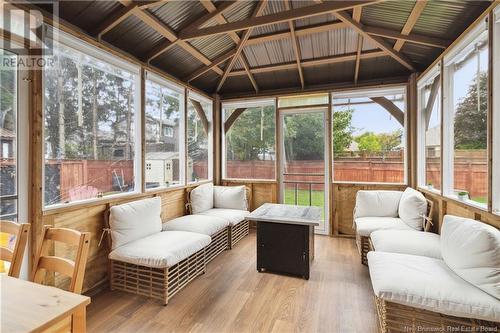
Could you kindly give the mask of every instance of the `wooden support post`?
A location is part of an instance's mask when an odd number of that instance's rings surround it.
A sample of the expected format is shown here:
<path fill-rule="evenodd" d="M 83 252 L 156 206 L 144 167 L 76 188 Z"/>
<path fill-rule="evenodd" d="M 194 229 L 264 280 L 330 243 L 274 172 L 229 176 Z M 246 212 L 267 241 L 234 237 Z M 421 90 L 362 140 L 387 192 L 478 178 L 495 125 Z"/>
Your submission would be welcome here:
<path fill-rule="evenodd" d="M 417 76 L 415 73 L 410 76 L 407 87 L 407 99 L 408 103 L 407 114 L 407 129 L 409 133 L 408 138 L 408 147 L 407 151 L 408 159 L 408 184 L 412 187 L 417 188 L 417 178 L 418 170 L 417 161 L 419 157 L 417 155 L 418 151 L 417 146 L 417 135 L 418 137 L 417 128 L 418 105 L 417 100 Z"/>

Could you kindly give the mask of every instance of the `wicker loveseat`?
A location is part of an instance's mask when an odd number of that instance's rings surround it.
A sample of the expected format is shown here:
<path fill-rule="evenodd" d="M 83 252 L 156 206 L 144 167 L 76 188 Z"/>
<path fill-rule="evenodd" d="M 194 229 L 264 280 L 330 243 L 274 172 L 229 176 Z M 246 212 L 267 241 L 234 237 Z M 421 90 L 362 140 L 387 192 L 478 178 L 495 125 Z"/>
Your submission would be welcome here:
<path fill-rule="evenodd" d="M 420 255 L 374 251 L 370 251 L 367 257 L 379 320 L 382 333 L 399 332 L 428 332 L 432 331 L 467 332 L 496 332 L 500 324 L 500 231 L 493 227 L 477 221 L 453 216 L 445 216 L 440 239 L 441 259 Z"/>
<path fill-rule="evenodd" d="M 367 261 L 366 255 L 370 249 L 370 236 L 372 232 L 379 230 L 387 230 L 428 231 L 431 224 L 432 209 L 433 205 L 431 201 L 429 201 L 419 192 L 411 188 L 407 188 L 404 192 L 398 191 L 358 191 L 355 205 L 353 226 L 356 232 L 356 240 L 362 263 L 366 265 Z"/>
<path fill-rule="evenodd" d="M 111 289 L 123 291 L 159 299 L 166 305 L 168 300 L 197 276 L 205 272 L 207 248 L 211 245 L 211 237 L 205 234 L 183 231 L 162 231 L 161 210 L 161 198 L 155 197 L 110 207 L 106 215 L 106 219 L 110 233 L 110 277 Z"/>
<path fill-rule="evenodd" d="M 236 243 L 249 234 L 249 222 L 245 217 L 249 215 L 250 191 L 246 186 L 215 186 L 211 183 L 207 183 L 192 189 L 188 194 L 188 210 L 193 215 L 201 215 L 226 220 L 229 224 L 228 230 L 229 248 L 232 248 Z"/>

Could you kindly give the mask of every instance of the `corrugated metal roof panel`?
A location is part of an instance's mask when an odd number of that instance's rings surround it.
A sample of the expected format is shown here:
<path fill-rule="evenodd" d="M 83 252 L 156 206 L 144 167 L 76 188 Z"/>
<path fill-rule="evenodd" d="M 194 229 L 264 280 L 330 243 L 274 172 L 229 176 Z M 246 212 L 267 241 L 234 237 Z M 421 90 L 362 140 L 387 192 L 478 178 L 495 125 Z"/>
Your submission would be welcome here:
<path fill-rule="evenodd" d="M 293 69 L 294 70 L 286 70 L 277 72 L 273 72 L 261 73 L 254 74 L 254 77 L 260 90 L 284 89 L 289 88 L 301 88 L 299 75 L 297 70 Z"/>
<path fill-rule="evenodd" d="M 301 53 L 301 59 L 313 59 L 355 52 L 357 51 L 358 35 L 351 28 L 342 28 L 320 33 L 298 37 Z"/>
<path fill-rule="evenodd" d="M 208 93 L 213 93 L 220 79 L 220 76 L 216 73 L 212 71 L 209 71 L 191 82 L 192 85 Z"/>
<path fill-rule="evenodd" d="M 110 15 L 115 10 L 123 6 L 119 2 L 111 1 L 59 1 L 58 3 L 60 17 L 86 31 L 92 31 Z"/>
<path fill-rule="evenodd" d="M 224 18 L 225 17 L 228 22 L 233 22 L 245 19 L 245 18 L 249 18 L 253 12 L 257 3 L 254 1 L 243 1 L 223 13 Z"/>
<path fill-rule="evenodd" d="M 238 58 L 235 63 L 233 67 L 234 70 L 243 69 L 243 66 L 240 61 L 240 58 Z"/>
<path fill-rule="evenodd" d="M 141 58 L 154 47 L 156 43 L 165 40 L 163 36 L 134 16 L 130 16 L 113 29 L 103 36 L 104 40 L 124 50 Z"/>
<path fill-rule="evenodd" d="M 285 39 L 281 40 L 270 41 L 265 43 L 248 46 L 243 50 L 246 56 L 250 67 L 256 67 L 293 61 L 295 60 L 293 48 L 292 43 L 290 39 Z"/>
<path fill-rule="evenodd" d="M 368 6 L 364 6 L 362 11 L 361 22 L 364 24 L 387 28 L 399 31 L 402 29 L 415 4 L 415 1 L 388 1 Z"/>
<path fill-rule="evenodd" d="M 423 70 L 429 66 L 433 61 L 436 58 L 441 54 L 444 50 L 437 48 L 430 47 L 422 45 L 409 43 L 405 43 L 401 51 L 403 53 L 412 59 L 419 69 Z"/>
<path fill-rule="evenodd" d="M 170 1 L 163 5 L 148 10 L 175 31 L 178 32 L 187 26 L 199 17 L 207 13 L 207 12 L 203 5 L 198 1 Z"/>
<path fill-rule="evenodd" d="M 197 39 L 189 41 L 190 44 L 197 49 L 202 53 L 208 58 L 212 60 L 218 56 L 223 54 L 234 48 L 235 44 L 229 36 L 230 35 L 224 34 L 226 35 L 219 35 L 211 36 L 204 38 Z"/>
<path fill-rule="evenodd" d="M 225 82 L 220 91 L 221 95 L 222 94 L 241 92 L 253 92 L 255 91 L 248 77 L 249 76 L 235 76 L 233 77 L 228 77 Z"/>
<path fill-rule="evenodd" d="M 312 67 L 308 67 L 304 68 L 304 74 L 306 86 L 313 85 L 321 85 L 340 82 L 353 81 L 354 79 L 354 70 L 355 64 L 354 60 L 349 62 L 340 63 L 332 64 L 328 64 Z"/>
<path fill-rule="evenodd" d="M 163 53 L 152 61 L 152 64 L 164 70 L 174 76 L 178 77 L 179 79 L 183 79 L 190 74 L 196 71 L 200 66 L 200 61 L 195 58 L 190 54 L 180 47 L 176 45 L 171 48 L 166 52 Z"/>
<path fill-rule="evenodd" d="M 381 78 L 385 78 L 397 76 L 410 75 L 409 71 L 402 65 L 397 62 L 397 61 L 390 57 L 386 56 L 387 57 L 381 57 L 366 59 L 361 60 L 360 64 L 359 81 L 368 80 L 372 80 Z"/>

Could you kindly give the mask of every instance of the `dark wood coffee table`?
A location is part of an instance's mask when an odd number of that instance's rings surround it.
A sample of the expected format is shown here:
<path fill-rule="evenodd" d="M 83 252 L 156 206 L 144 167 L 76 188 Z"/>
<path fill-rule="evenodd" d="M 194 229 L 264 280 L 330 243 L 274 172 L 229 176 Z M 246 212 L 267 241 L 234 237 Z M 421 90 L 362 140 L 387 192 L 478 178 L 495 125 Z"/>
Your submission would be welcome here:
<path fill-rule="evenodd" d="M 283 204 L 264 204 L 247 216 L 248 220 L 256 221 L 257 225 L 257 269 L 260 273 L 266 271 L 290 275 L 299 276 L 305 279 L 309 279 L 310 271 L 310 264 L 314 257 L 314 227 L 319 225 L 318 221 L 321 219 L 321 210 L 319 207 L 284 205 Z"/>

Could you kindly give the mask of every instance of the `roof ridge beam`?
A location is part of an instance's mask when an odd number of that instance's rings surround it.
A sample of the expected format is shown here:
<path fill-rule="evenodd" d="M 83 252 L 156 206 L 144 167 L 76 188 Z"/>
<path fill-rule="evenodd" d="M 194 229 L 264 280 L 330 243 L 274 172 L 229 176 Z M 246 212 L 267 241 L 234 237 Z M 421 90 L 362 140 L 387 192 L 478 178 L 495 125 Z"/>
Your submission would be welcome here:
<path fill-rule="evenodd" d="M 387 38 L 396 39 L 400 41 L 408 42 L 437 48 L 446 49 L 452 42 L 447 40 L 440 38 L 417 34 L 408 34 L 404 35 L 394 30 L 378 27 L 372 26 L 368 26 L 364 25 L 364 29 L 368 34 Z"/>
<path fill-rule="evenodd" d="M 418 19 L 421 15 L 427 4 L 427 0 L 417 0 L 410 14 L 401 31 L 402 36 L 403 35 L 409 35 L 411 31 L 415 25 Z M 397 51 L 400 51 L 406 41 L 403 39 L 398 39 L 395 44 L 393 48 Z"/>
<path fill-rule="evenodd" d="M 293 9 L 273 14 L 251 18 L 216 26 L 190 31 L 185 31 L 180 33 L 179 36 L 181 39 L 186 40 L 208 36 L 221 34 L 233 31 L 237 31 L 289 21 L 314 16 L 320 15 L 325 13 L 334 12 L 350 9 L 359 6 L 364 6 L 381 2 L 382 0 L 356 0 L 354 1 L 330 1 L 305 7 Z"/>

